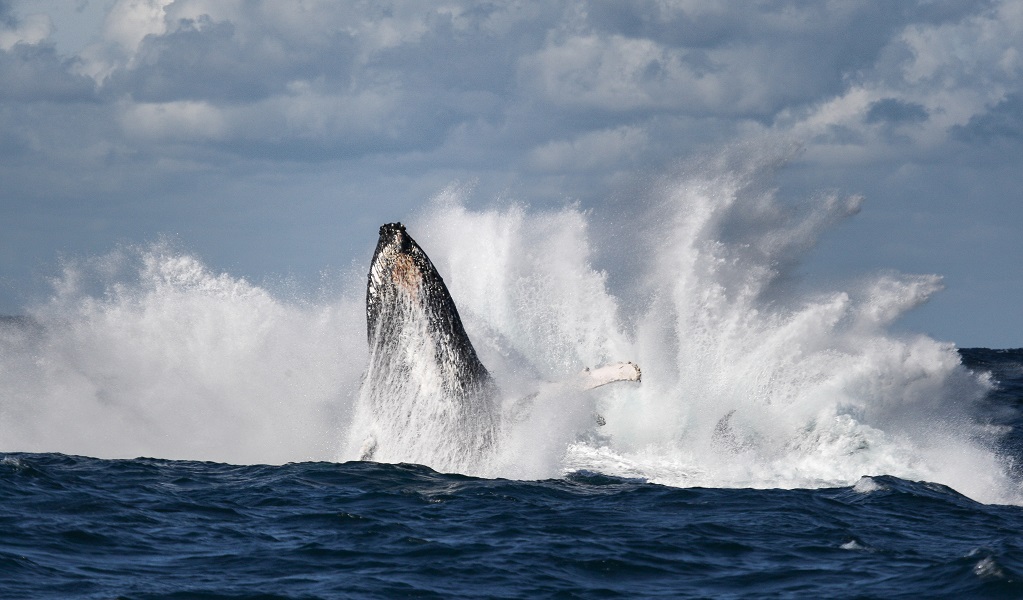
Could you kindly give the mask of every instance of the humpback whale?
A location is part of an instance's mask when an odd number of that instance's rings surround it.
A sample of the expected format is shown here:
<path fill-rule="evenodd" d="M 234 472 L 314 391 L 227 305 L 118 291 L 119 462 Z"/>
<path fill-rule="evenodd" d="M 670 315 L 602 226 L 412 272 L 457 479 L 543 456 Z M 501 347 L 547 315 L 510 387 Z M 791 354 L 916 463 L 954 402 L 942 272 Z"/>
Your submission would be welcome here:
<path fill-rule="evenodd" d="M 456 307 L 440 274 L 418 243 L 409 234 L 401 222 L 382 224 L 367 278 L 366 308 L 369 361 L 353 419 L 351 442 L 365 439 L 358 451 L 358 459 L 388 462 L 419 462 L 440 470 L 476 473 L 497 448 L 502 424 L 501 398 L 496 383 L 479 358 L 465 330 Z M 639 367 L 631 363 L 617 363 L 592 370 L 587 369 L 567 384 L 577 389 L 590 389 L 615 381 L 640 379 Z M 535 393 L 513 405 L 504 420 L 517 421 L 537 397 Z"/>

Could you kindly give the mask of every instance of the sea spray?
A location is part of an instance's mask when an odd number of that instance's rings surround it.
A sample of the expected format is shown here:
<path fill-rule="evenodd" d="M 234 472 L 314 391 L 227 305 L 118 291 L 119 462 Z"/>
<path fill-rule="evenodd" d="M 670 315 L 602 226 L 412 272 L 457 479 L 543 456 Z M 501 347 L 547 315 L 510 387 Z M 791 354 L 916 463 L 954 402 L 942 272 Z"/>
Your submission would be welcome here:
<path fill-rule="evenodd" d="M 351 315 L 361 311 L 361 300 L 338 298 L 329 303 L 284 302 L 245 280 L 212 271 L 195 258 L 162 241 L 147 247 L 124 247 L 93 259 L 68 261 L 54 282 L 54 293 L 48 301 L 32 308 L 18 346 L 7 345 L 0 356 L 0 441 L 5 449 L 59 452 L 108 457 L 146 456 L 248 463 L 332 458 L 341 421 L 345 418 L 342 395 L 355 389 L 365 361 L 364 335 L 355 328 Z"/>
<path fill-rule="evenodd" d="M 983 501 L 1018 501 L 1018 483 L 1008 476 L 988 430 L 970 421 L 972 405 L 990 389 L 986 380 L 962 367 L 954 346 L 920 335 L 894 333 L 889 325 L 941 288 L 938 277 L 879 273 L 828 290 L 792 286 L 799 263 L 826 230 L 860 209 L 860 198 L 828 194 L 792 201 L 772 187 L 777 158 L 752 154 L 740 160 L 710 160 L 660 181 L 635 217 L 634 235 L 604 241 L 591 234 L 591 213 L 574 206 L 538 211 L 517 203 L 487 210 L 469 210 L 465 188 L 453 187 L 406 221 L 444 276 L 478 354 L 499 384 L 504 409 L 545 383 L 607 361 L 632 359 L 643 367 L 644 383 L 611 386 L 589 393 L 542 393 L 524 419 L 503 429 L 498 452 L 480 475 L 542 479 L 574 470 L 598 471 L 680 486 L 759 487 L 814 487 L 853 484 L 863 476 L 887 474 L 909 479 L 938 481 Z M 342 289 L 328 300 L 292 299 L 208 267 L 195 257 L 161 242 L 148 247 L 116 249 L 107 256 L 67 263 L 50 299 L 29 310 L 31 325 L 0 325 L 0 444 L 3 450 L 54 451 L 109 457 L 151 456 L 247 463 L 356 458 L 343 450 L 366 363 L 364 271 L 339 283 Z M 633 264 L 629 290 L 610 290 L 607 272 L 595 266 L 598 254 L 605 270 Z M 624 252 L 640 253 L 643 260 L 615 260 Z"/>
<path fill-rule="evenodd" d="M 953 345 L 921 335 L 893 333 L 889 325 L 941 288 L 939 277 L 885 272 L 847 283 L 845 288 L 802 292 L 788 288 L 801 261 L 825 231 L 860 210 L 862 199 L 831 194 L 784 202 L 770 183 L 778 163 L 769 157 L 761 162 L 709 161 L 660 185 L 635 245 L 647 255 L 640 290 L 630 290 L 638 305 L 625 306 L 607 290 L 606 275 L 591 266 L 593 247 L 603 243 L 588 236 L 587 214 L 574 208 L 532 213 L 515 205 L 501 210 L 469 211 L 456 197 L 465 190 L 449 189 L 423 214 L 420 222 L 431 241 L 431 251 L 469 323 L 469 330 L 498 380 L 525 371 L 555 378 L 582 364 L 624 358 L 637 361 L 644 369 L 643 385 L 600 390 L 594 408 L 606 417 L 607 426 L 583 428 L 577 414 L 587 399 L 549 398 L 561 411 L 539 402 L 538 408 L 552 412 L 534 427 L 509 432 L 508 447 L 529 448 L 539 428 L 562 470 L 592 470 L 685 486 L 814 487 L 851 484 L 864 475 L 886 474 L 943 482 L 978 499 L 1013 502 L 1019 492 L 985 433 L 970 424 L 971 408 L 990 389 L 987 380 L 963 368 Z M 636 313 L 633 327 L 623 327 L 623 311 Z"/>

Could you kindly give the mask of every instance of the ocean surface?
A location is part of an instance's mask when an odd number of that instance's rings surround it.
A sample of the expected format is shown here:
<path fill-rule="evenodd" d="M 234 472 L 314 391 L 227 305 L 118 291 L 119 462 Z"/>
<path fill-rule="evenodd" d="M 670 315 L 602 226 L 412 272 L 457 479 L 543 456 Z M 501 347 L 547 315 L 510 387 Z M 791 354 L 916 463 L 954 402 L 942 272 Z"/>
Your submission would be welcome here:
<path fill-rule="evenodd" d="M 274 466 L 152 459 L 108 460 L 52 453 L 5 453 L 0 463 L 0 595 L 4 598 L 378 598 L 689 597 L 1011 598 L 1023 596 L 1023 506 L 978 503 L 942 484 L 866 474 L 851 486 L 802 489 L 682 488 L 584 471 L 535 482 L 445 474 L 414 464 L 303 462 Z M 977 408 L 977 420 L 1005 427 L 1001 451 L 1018 465 L 1023 457 L 1023 351 L 962 350 L 966 366 L 994 373 L 998 385 Z"/>
<path fill-rule="evenodd" d="M 474 211 L 457 185 L 402 220 L 442 274 L 477 352 L 499 388 L 500 426 L 493 452 L 461 473 L 438 473 L 450 443 L 428 427 L 402 435 L 416 443 L 387 450 L 395 465 L 356 461 L 369 433 L 355 417 L 368 361 L 365 309 L 366 271 L 377 231 L 367 232 L 366 255 L 347 270 L 325 273 L 317 291 L 298 289 L 287 281 L 257 283 L 216 269 L 168 240 L 64 260 L 50 278 L 50 295 L 27 302 L 23 315 L 0 320 L 0 598 L 676 597 L 1023 598 L 1023 350 L 969 349 L 899 328 L 899 318 L 942 290 L 941 277 L 871 270 L 851 281 L 814 280 L 799 269 L 825 233 L 861 208 L 857 197 L 780 198 L 772 179 L 778 158 L 769 155 L 738 164 L 726 161 L 662 179 L 611 225 L 578 206 L 543 211 L 516 204 Z M 643 382 L 620 382 L 583 393 L 563 386 L 583 369 L 626 359 L 641 366 Z M 443 390 L 429 390 L 427 411 L 445 411 Z"/>

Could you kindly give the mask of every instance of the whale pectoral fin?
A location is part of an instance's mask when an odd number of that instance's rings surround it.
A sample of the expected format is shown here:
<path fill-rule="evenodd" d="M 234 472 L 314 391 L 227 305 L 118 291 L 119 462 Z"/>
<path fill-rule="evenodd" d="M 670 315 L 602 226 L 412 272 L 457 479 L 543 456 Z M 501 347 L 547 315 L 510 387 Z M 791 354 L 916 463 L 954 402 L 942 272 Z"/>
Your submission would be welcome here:
<path fill-rule="evenodd" d="M 641 382 L 641 371 L 639 366 L 629 361 L 608 364 L 594 369 L 587 368 L 572 378 L 559 382 L 542 384 L 541 389 L 516 401 L 506 410 L 504 418 L 512 423 L 518 423 L 526 420 L 536 399 L 542 393 L 553 393 L 569 391 L 588 391 L 612 383 L 624 381 Z M 596 414 L 595 418 L 599 427 L 605 425 L 606 421 L 602 415 Z"/>
<path fill-rule="evenodd" d="M 359 461 L 371 461 L 377 449 L 377 441 L 375 436 L 371 434 L 364 442 L 359 452 Z"/>
<path fill-rule="evenodd" d="M 640 367 L 630 361 L 607 364 L 592 370 L 588 368 L 579 374 L 579 385 L 581 390 L 586 391 L 612 383 L 623 381 L 631 381 L 640 382 L 642 373 Z M 606 425 L 606 419 L 599 413 L 595 415 L 596 424 L 601 427 Z"/>
<path fill-rule="evenodd" d="M 623 381 L 631 381 L 640 382 L 642 373 L 638 365 L 628 361 L 608 364 L 594 369 L 587 368 L 578 375 L 579 386 L 580 390 L 591 390 L 611 383 Z"/>

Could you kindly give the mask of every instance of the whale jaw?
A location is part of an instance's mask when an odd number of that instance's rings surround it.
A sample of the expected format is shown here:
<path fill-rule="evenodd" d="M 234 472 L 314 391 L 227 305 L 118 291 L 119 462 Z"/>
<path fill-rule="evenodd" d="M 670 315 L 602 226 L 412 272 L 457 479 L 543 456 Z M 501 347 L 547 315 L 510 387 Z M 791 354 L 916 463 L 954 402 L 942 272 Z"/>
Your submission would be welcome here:
<path fill-rule="evenodd" d="M 370 433 L 359 452 L 360 458 L 392 462 L 417 462 L 443 470 L 475 472 L 494 451 L 499 428 L 500 412 L 496 385 L 470 342 L 445 283 L 422 248 L 411 238 L 401 223 L 383 224 L 368 276 L 366 304 L 370 361 L 357 406 L 353 427 Z"/>

